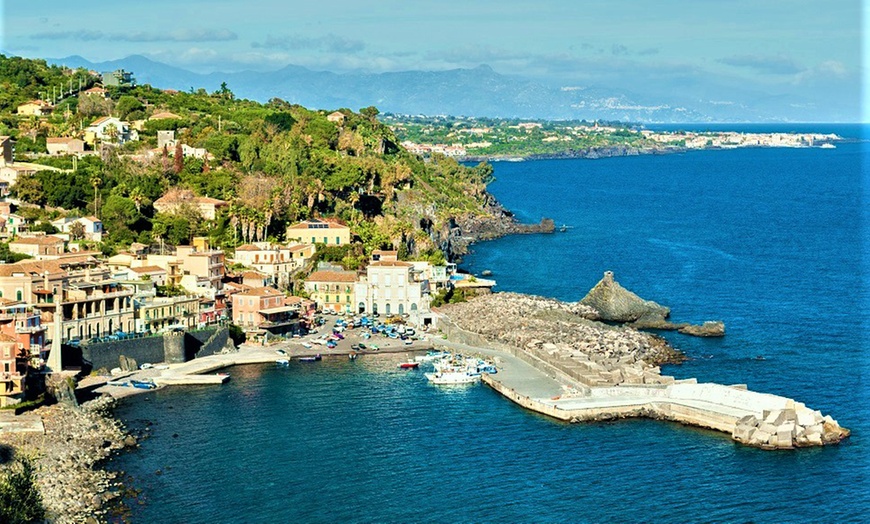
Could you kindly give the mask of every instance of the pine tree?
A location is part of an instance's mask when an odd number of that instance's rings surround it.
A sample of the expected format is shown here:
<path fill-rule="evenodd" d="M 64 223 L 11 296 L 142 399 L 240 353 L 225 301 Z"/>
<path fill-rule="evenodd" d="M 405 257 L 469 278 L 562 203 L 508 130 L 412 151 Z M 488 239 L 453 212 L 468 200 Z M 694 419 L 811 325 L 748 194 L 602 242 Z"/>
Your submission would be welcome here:
<path fill-rule="evenodd" d="M 182 145 L 180 141 L 176 142 L 174 161 L 174 173 L 179 174 L 183 170 L 184 166 L 184 162 Z"/>

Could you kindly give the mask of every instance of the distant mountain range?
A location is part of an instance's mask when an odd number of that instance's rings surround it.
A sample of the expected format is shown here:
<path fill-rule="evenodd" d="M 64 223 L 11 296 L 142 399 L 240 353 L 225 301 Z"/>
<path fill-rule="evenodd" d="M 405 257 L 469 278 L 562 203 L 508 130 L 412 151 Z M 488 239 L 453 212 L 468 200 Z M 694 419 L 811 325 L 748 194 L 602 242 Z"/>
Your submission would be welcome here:
<path fill-rule="evenodd" d="M 695 122 L 776 121 L 802 117 L 782 113 L 782 108 L 788 108 L 790 100 L 784 100 L 777 115 L 768 107 L 762 108 L 744 104 L 726 106 L 712 102 L 669 99 L 601 87 L 554 87 L 526 79 L 499 74 L 486 65 L 475 68 L 429 72 L 417 71 L 372 74 L 366 73 L 337 73 L 318 71 L 291 65 L 273 72 L 196 73 L 157 62 L 140 55 L 133 55 L 122 59 L 95 63 L 78 56 L 47 60 L 55 64 L 106 71 L 122 68 L 133 73 L 138 83 L 165 89 L 185 90 L 203 88 L 213 92 L 225 81 L 236 96 L 264 102 L 275 97 L 310 108 L 333 109 L 344 107 L 354 109 L 374 105 L 382 112 L 409 114 L 470 116 L 502 118 L 616 120 L 648 123 Z"/>

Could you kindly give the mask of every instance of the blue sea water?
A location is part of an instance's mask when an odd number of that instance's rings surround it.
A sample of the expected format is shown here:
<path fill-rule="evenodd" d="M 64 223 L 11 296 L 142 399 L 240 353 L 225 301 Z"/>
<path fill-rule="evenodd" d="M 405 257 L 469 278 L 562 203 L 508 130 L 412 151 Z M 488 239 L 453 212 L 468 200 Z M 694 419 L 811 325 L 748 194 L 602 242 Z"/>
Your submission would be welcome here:
<path fill-rule="evenodd" d="M 234 368 L 227 386 L 158 391 L 125 403 L 117 414 L 133 428 L 154 422 L 140 450 L 118 456 L 109 466 L 127 472 L 141 496 L 131 501 L 133 522 L 749 522 L 862 522 L 870 515 L 868 373 L 868 206 L 867 143 L 855 140 L 832 149 L 750 149 L 608 159 L 497 163 L 491 191 L 525 222 L 546 216 L 572 227 L 564 234 L 507 237 L 475 246 L 462 265 L 468 271 L 492 270 L 499 289 L 577 300 L 610 269 L 627 289 L 671 307 L 675 321 L 725 320 L 728 332 L 722 340 L 665 335 L 692 360 L 663 370 L 679 377 L 749 385 L 752 389 L 790 396 L 833 416 L 854 435 L 839 446 L 769 453 L 739 446 L 721 434 L 661 422 L 638 420 L 596 424 L 567 425 L 524 411 L 483 386 L 447 391 L 426 385 L 421 373 L 396 371 L 397 355 L 293 365 L 287 370 L 258 365 Z M 863 128 L 815 126 L 810 129 L 861 138 Z"/>

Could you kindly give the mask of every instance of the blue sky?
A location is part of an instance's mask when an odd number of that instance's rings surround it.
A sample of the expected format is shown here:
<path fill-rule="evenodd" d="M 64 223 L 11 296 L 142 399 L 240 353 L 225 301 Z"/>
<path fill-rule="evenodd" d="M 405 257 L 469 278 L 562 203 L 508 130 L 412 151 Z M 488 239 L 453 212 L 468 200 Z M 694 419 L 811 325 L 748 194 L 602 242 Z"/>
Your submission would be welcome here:
<path fill-rule="evenodd" d="M 604 86 L 629 90 L 665 92 L 689 86 L 700 96 L 728 105 L 730 91 L 752 92 L 759 96 L 794 96 L 812 104 L 832 96 L 859 110 L 862 86 L 869 84 L 862 74 L 862 23 L 869 9 L 858 0 L 823 2 L 816 0 L 537 0 L 462 1 L 364 0 L 297 1 L 293 0 L 150 0 L 143 2 L 112 1 L 1 0 L 3 22 L 0 31 L 0 47 L 6 54 L 58 58 L 76 54 L 96 62 L 137 54 L 198 72 L 278 69 L 291 63 L 318 70 L 383 72 L 413 69 L 438 70 L 487 64 L 499 73 L 521 75 L 565 87 Z"/>

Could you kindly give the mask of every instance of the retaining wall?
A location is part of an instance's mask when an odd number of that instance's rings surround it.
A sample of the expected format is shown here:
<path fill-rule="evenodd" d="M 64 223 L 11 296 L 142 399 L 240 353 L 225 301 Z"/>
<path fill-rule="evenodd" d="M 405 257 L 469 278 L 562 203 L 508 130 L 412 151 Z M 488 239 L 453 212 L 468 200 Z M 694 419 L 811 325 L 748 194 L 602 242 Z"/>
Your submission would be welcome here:
<path fill-rule="evenodd" d="M 151 363 L 158 363 L 167 361 L 166 343 L 163 336 L 153 336 L 149 337 L 100 343 L 85 344 L 77 348 L 64 346 L 64 366 L 77 367 L 78 365 L 71 356 L 76 356 L 80 353 L 84 365 L 89 364 L 95 370 L 103 368 L 108 370 L 120 366 L 120 355 L 136 360 L 136 364 Z M 222 326 L 184 333 L 181 342 L 180 355 L 183 355 L 183 361 L 188 361 L 197 357 L 208 356 L 221 352 L 226 345 L 229 337 L 229 330 Z"/>

